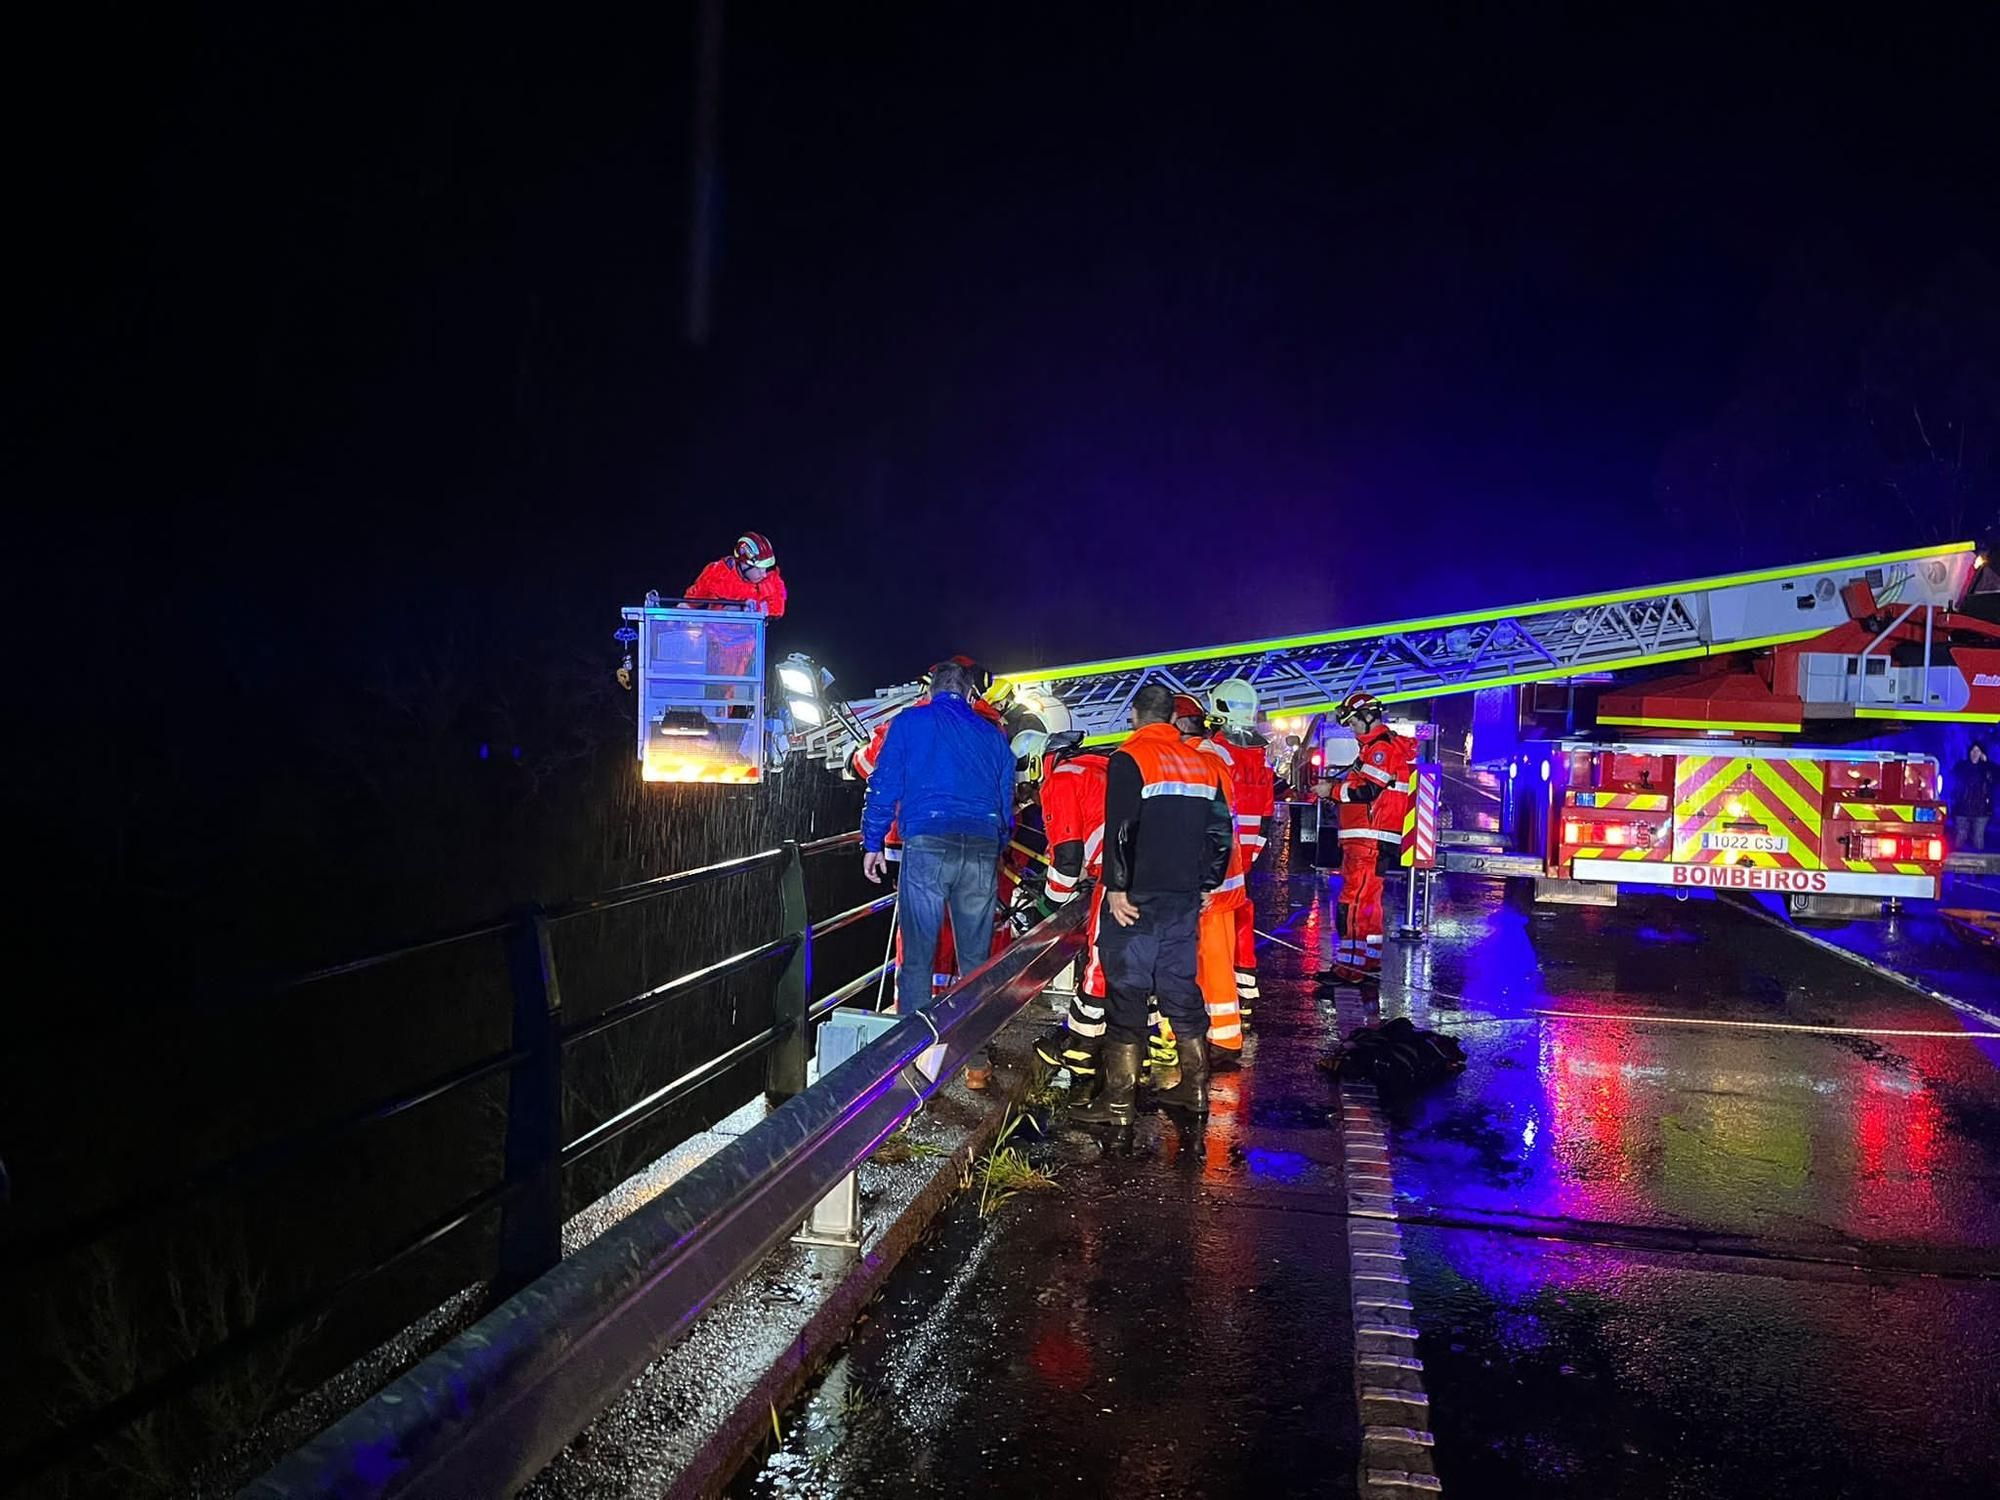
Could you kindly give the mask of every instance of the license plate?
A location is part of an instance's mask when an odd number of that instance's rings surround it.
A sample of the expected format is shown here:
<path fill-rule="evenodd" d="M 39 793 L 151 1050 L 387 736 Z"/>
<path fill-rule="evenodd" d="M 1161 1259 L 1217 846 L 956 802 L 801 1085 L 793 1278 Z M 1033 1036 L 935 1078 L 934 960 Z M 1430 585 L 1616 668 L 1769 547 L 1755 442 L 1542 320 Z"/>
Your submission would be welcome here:
<path fill-rule="evenodd" d="M 1780 853 L 1789 852 L 1790 842 L 1786 836 L 1765 834 L 1725 833 L 1710 832 L 1702 834 L 1702 847 L 1706 850 L 1741 851 Z"/>

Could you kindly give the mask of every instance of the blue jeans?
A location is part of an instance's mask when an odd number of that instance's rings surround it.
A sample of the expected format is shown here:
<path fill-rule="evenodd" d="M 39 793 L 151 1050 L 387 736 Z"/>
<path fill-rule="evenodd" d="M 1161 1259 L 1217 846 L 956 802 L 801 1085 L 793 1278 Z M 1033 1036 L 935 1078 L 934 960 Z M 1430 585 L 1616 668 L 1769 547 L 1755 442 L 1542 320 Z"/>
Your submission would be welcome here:
<path fill-rule="evenodd" d="M 906 840 L 901 867 L 898 922 L 902 943 L 902 963 L 897 974 L 898 1011 L 907 1015 L 927 1004 L 931 997 L 933 960 L 940 931 L 949 915 L 961 974 L 969 973 L 990 956 L 996 919 L 999 848 L 990 835 L 917 835 Z"/>

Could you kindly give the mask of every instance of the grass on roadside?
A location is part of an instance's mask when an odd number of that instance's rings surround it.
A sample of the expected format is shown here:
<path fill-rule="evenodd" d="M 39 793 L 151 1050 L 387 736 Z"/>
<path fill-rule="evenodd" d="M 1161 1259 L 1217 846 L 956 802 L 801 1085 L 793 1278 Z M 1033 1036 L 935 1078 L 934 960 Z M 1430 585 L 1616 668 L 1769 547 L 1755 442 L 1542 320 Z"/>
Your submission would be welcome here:
<path fill-rule="evenodd" d="M 891 1134 L 874 1152 L 871 1159 L 879 1163 L 894 1164 L 932 1159 L 944 1154 L 943 1148 L 932 1142 L 918 1138 L 913 1132 L 910 1123 L 906 1122 Z"/>
<path fill-rule="evenodd" d="M 1033 1164 L 1022 1149 L 1007 1144 L 1021 1123 L 1021 1115 L 1011 1108 L 992 1147 L 979 1163 L 977 1174 L 981 1185 L 979 1211 L 981 1218 L 988 1217 L 1018 1192 L 1050 1190 L 1058 1187 L 1054 1176 Z"/>

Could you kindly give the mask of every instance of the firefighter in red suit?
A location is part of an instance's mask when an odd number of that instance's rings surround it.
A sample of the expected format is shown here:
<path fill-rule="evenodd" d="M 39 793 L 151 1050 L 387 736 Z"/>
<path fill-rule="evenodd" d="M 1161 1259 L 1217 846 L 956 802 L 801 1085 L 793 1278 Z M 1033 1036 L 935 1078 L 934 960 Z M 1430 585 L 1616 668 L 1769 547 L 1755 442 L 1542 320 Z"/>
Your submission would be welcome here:
<path fill-rule="evenodd" d="M 760 533 L 752 532 L 741 535 L 732 553 L 706 566 L 688 588 L 685 598 L 695 601 L 714 600 L 745 606 L 772 618 L 784 615 L 787 595 L 770 542 Z M 748 626 L 720 622 L 708 628 L 708 672 L 722 676 L 741 678 L 753 672 L 756 655 L 754 631 Z M 709 696 L 733 700 L 739 698 L 737 684 L 710 685 Z M 740 705 L 732 713 L 748 714 L 748 708 Z"/>
<path fill-rule="evenodd" d="M 750 532 L 740 536 L 733 552 L 705 567 L 684 595 L 688 600 L 714 600 L 755 605 L 762 612 L 774 618 L 784 616 L 787 594 L 770 541 L 760 533 Z"/>
<path fill-rule="evenodd" d="M 1415 743 L 1389 728 L 1383 704 L 1373 694 L 1359 691 L 1349 695 L 1334 712 L 1337 720 L 1355 733 L 1359 757 L 1334 790 L 1339 809 L 1342 886 L 1336 914 L 1337 944 L 1333 966 L 1318 976 L 1322 981 L 1352 982 L 1380 973 L 1383 936 L 1383 872 L 1398 856 L 1409 799 L 1408 783 L 1415 760 Z"/>
<path fill-rule="evenodd" d="M 1234 678 L 1218 686 L 1211 695 L 1211 707 L 1221 722 L 1212 739 L 1230 758 L 1234 791 L 1234 816 L 1248 866 L 1252 867 L 1266 846 L 1266 819 L 1276 814 L 1275 777 L 1268 756 L 1268 742 L 1256 729 L 1258 702 L 1254 688 L 1243 678 Z M 1243 1021 L 1249 1021 L 1258 998 L 1254 903 L 1246 897 L 1236 908 L 1234 963 L 1238 1008 Z"/>
<path fill-rule="evenodd" d="M 1005 716 L 988 699 L 992 684 L 992 674 L 970 656 L 957 655 L 950 658 L 969 672 L 978 690 L 978 695 L 970 700 L 974 711 L 1005 731 Z M 895 716 L 891 713 L 877 723 L 867 744 L 853 753 L 849 765 L 856 778 L 865 782 L 871 777 Z M 956 956 L 949 922 L 941 928 L 932 969 L 934 991 L 946 988 L 957 976 Z M 893 823 L 885 839 L 884 854 L 892 863 L 901 860 L 902 840 Z M 928 701 L 929 678 L 926 674 L 920 681 L 925 692 L 909 706 Z M 899 969 L 902 961 L 901 936 L 897 931 L 895 956 Z M 1003 884 L 1003 907 L 1008 888 Z"/>
<path fill-rule="evenodd" d="M 1036 1054 L 1052 1068 L 1068 1068 L 1080 1082 L 1094 1080 L 1106 1027 L 1104 974 L 1096 951 L 1102 896 L 1098 882 L 1101 872 L 1108 756 L 1080 751 L 1082 731 L 1070 730 L 1051 735 L 1028 729 L 1015 737 L 1016 756 L 1028 762 L 1028 775 L 1039 780 L 1041 809 L 1049 859 L 1043 895 L 1051 905 L 1063 905 L 1076 898 L 1083 883 L 1092 884 L 1083 971 L 1070 1001 L 1065 1022 L 1044 1034 L 1035 1044 Z"/>

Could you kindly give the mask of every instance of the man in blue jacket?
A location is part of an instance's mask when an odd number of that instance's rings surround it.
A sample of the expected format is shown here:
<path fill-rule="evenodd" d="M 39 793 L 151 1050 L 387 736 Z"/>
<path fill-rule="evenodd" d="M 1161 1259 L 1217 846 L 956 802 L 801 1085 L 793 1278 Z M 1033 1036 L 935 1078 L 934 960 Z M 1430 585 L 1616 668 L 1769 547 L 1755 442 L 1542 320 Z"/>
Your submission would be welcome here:
<path fill-rule="evenodd" d="M 932 668 L 930 701 L 906 708 L 894 718 L 868 785 L 862 821 L 865 875 L 879 885 L 887 866 L 883 844 L 893 822 L 904 839 L 898 920 L 904 955 L 931 955 L 948 911 L 961 973 L 967 973 L 990 957 L 997 905 L 998 862 L 1012 828 L 1015 758 L 1003 732 L 969 706 L 975 685 L 957 660 L 945 660 Z M 910 1014 L 929 1002 L 932 978 L 928 962 L 907 963 L 897 974 L 898 1011 Z"/>

